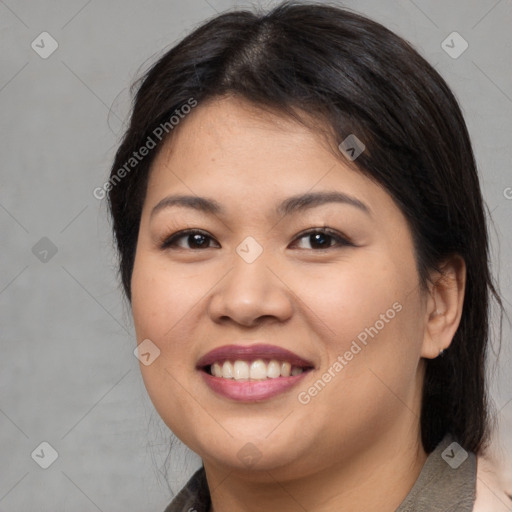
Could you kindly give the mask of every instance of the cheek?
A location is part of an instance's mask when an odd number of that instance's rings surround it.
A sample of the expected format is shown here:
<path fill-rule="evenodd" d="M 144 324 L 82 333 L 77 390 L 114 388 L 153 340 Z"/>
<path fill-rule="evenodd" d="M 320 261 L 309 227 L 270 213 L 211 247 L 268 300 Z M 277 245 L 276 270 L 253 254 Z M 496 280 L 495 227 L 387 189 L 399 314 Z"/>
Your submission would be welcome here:
<path fill-rule="evenodd" d="M 192 327 L 197 324 L 198 304 L 203 294 L 201 286 L 188 276 L 184 276 L 179 272 L 172 272 L 161 267 L 163 263 L 149 253 L 141 253 L 135 261 L 132 279 L 132 311 L 137 340 L 138 344 L 147 338 L 158 347 L 159 355 L 150 366 L 141 365 L 140 369 L 149 394 L 159 412 L 163 412 L 159 403 L 161 396 L 166 396 L 166 407 L 170 406 L 170 396 L 179 403 L 180 397 L 179 382 L 184 380 L 180 377 L 189 371 L 192 359 L 190 343 Z"/>
<path fill-rule="evenodd" d="M 348 261 L 339 263 L 334 267 L 314 269 L 295 277 L 294 292 L 306 304 L 317 319 L 317 323 L 322 323 L 329 338 L 341 344 L 353 338 L 378 321 L 381 329 L 381 322 L 396 318 L 399 305 L 392 306 L 397 302 L 403 305 L 408 278 L 383 258 L 372 258 L 363 255 Z M 381 315 L 386 317 L 381 321 Z"/>
<path fill-rule="evenodd" d="M 199 272 L 194 275 L 187 274 L 180 269 L 174 269 L 162 262 L 162 258 L 142 253 L 135 261 L 132 279 L 132 309 L 135 326 L 138 337 L 148 337 L 161 345 L 162 350 L 167 351 L 172 348 L 179 348 L 184 330 L 193 323 L 191 319 L 197 311 L 205 289 L 204 274 L 202 280 Z"/>
<path fill-rule="evenodd" d="M 195 392 L 185 384 L 190 370 L 191 359 L 190 344 L 192 326 L 197 324 L 197 309 L 194 308 L 204 293 L 199 282 L 179 272 L 170 272 L 168 268 L 162 268 L 162 263 L 149 253 L 140 253 L 135 260 L 131 283 L 132 301 L 132 311 L 138 344 L 145 339 L 150 339 L 160 350 L 159 356 L 148 366 L 140 364 L 140 370 L 148 394 L 157 412 L 170 429 L 183 440 L 188 441 L 187 430 L 183 431 L 183 422 L 179 419 L 184 417 L 187 410 L 193 415 L 201 415 L 196 411 L 190 411 L 190 394 Z M 196 421 L 204 421 L 204 417 L 198 417 Z"/>
<path fill-rule="evenodd" d="M 393 258 L 382 255 L 378 258 L 373 255 L 360 253 L 362 257 L 337 265 L 335 271 L 318 270 L 315 274 L 307 273 L 308 277 L 296 280 L 297 295 L 308 307 L 304 309 L 316 326 L 322 340 L 323 366 L 329 368 L 337 361 L 343 366 L 337 366 L 338 373 L 362 386 L 362 392 L 375 378 L 368 369 L 372 369 L 392 385 L 398 387 L 414 378 L 419 358 L 423 333 L 422 326 L 422 313 L 419 289 L 415 284 L 417 278 L 412 257 L 407 262 L 393 263 Z"/>
<path fill-rule="evenodd" d="M 315 407 L 336 419 L 335 424 L 347 424 L 347 429 L 356 428 L 357 423 L 368 426 L 368 435 L 376 424 L 391 425 L 398 415 L 404 413 L 404 403 L 411 403 L 412 395 L 417 391 L 416 382 L 422 341 L 420 297 L 418 290 L 410 285 L 415 282 L 406 272 L 400 273 L 391 265 L 365 263 L 351 266 L 349 272 L 339 271 L 328 278 L 304 281 L 301 291 L 304 301 L 321 321 L 316 321 L 326 335 L 322 338 L 324 351 L 323 372 L 311 388 L 302 390 L 315 402 Z"/>

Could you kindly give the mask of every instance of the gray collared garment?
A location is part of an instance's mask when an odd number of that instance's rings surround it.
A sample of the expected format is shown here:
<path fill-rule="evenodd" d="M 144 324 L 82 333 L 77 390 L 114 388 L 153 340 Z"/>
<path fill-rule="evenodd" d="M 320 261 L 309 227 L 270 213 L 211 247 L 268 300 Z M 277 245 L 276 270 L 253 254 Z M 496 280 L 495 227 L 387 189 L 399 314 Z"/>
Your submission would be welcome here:
<path fill-rule="evenodd" d="M 476 456 L 471 452 L 466 452 L 457 445 L 450 446 L 454 441 L 448 433 L 427 458 L 421 472 L 412 488 L 395 512 L 472 512 L 476 495 Z M 204 467 L 195 472 L 187 483 L 176 496 L 164 512 L 210 512 L 211 502 Z"/>

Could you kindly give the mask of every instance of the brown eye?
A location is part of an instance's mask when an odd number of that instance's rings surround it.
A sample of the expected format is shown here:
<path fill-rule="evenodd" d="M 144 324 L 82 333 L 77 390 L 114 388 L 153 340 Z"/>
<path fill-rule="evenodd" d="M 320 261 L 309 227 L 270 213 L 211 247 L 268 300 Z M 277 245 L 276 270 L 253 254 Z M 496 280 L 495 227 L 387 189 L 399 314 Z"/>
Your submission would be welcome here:
<path fill-rule="evenodd" d="M 300 240 L 305 239 L 307 243 L 309 243 L 310 247 L 301 247 L 301 248 L 310 250 L 319 249 L 326 249 L 337 246 L 339 247 L 346 246 L 355 246 L 343 236 L 335 230 L 323 228 L 312 229 L 299 235 L 295 240 Z"/>
<path fill-rule="evenodd" d="M 185 230 L 176 233 L 166 239 L 161 246 L 162 249 L 167 249 L 175 247 L 186 249 L 191 249 L 193 250 L 210 248 L 209 241 L 214 239 L 204 232 L 197 230 Z M 182 242 L 184 239 L 184 245 Z"/>

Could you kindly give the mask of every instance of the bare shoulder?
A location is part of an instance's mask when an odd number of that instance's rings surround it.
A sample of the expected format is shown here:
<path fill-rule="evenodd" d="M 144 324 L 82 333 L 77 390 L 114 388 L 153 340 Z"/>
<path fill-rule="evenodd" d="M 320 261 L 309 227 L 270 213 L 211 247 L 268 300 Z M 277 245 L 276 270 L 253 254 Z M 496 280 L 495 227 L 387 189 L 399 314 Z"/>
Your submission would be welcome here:
<path fill-rule="evenodd" d="M 494 461 L 484 455 L 477 456 L 477 468 L 476 497 L 473 512 L 512 512 L 512 482 L 504 473 Z"/>

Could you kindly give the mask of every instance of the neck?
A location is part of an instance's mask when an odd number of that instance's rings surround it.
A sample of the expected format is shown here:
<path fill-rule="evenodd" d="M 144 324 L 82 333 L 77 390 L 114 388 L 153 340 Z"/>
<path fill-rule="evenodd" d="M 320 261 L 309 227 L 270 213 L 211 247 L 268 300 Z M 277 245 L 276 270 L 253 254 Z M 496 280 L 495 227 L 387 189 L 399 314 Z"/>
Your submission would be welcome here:
<path fill-rule="evenodd" d="M 394 512 L 409 492 L 419 475 L 427 457 L 421 443 L 419 431 L 411 438 L 409 430 L 409 436 L 404 437 L 405 432 L 394 433 L 355 455 L 334 465 L 323 467 L 322 470 L 299 478 L 283 478 L 279 471 L 263 471 L 255 478 L 251 479 L 246 472 L 240 473 L 215 467 L 210 463 L 204 463 L 212 501 L 211 512 L 219 512 L 227 510 L 243 510 L 247 512 L 262 512 L 270 510 L 285 512 L 304 510 L 311 512 L 347 512 L 356 510 L 360 512 Z"/>

